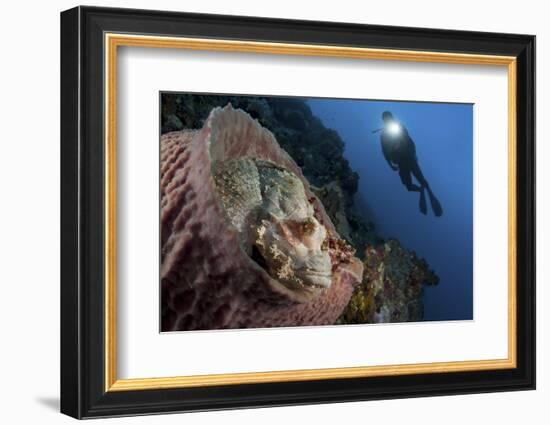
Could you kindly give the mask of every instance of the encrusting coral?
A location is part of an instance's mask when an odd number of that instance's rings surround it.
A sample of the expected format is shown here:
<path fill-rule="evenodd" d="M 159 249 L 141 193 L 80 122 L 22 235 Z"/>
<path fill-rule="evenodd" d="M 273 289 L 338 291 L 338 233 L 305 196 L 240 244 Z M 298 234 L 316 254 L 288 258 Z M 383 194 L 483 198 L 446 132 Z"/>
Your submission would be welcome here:
<path fill-rule="evenodd" d="M 362 283 L 358 285 L 347 308 L 338 322 L 342 324 L 379 323 L 416 321 L 423 320 L 423 305 L 421 299 L 424 284 L 434 285 L 440 282 L 438 278 L 423 259 L 419 259 L 415 253 L 403 248 L 398 240 L 392 239 L 381 245 L 366 247 L 364 261 L 365 269 Z"/>
<path fill-rule="evenodd" d="M 354 255 L 354 251 L 340 236 L 297 165 L 279 145 L 272 134 L 246 113 L 228 106 L 213 109 L 201 130 L 184 130 L 161 135 L 161 247 L 162 331 L 333 324 L 348 304 L 355 285 L 362 280 L 363 265 Z"/>

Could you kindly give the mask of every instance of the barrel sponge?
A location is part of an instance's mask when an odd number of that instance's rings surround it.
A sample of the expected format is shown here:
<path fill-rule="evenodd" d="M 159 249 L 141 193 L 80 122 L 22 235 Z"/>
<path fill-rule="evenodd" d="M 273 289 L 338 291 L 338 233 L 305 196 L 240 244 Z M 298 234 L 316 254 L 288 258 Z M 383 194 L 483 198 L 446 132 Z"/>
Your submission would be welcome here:
<path fill-rule="evenodd" d="M 265 327 L 333 324 L 348 304 L 355 285 L 362 280 L 363 265 L 354 255 L 354 251 L 337 233 L 321 203 L 311 190 L 299 167 L 278 144 L 274 135 L 243 111 L 234 109 L 230 104 L 223 108 L 214 108 L 200 130 L 185 130 L 161 135 L 161 166 L 160 179 L 161 211 L 161 331 L 237 328 L 254 328 Z M 313 207 L 316 219 L 327 229 L 326 248 L 330 253 L 332 265 L 332 281 L 328 288 L 307 288 L 300 290 L 283 285 L 244 249 L 237 230 L 231 225 L 217 189 L 213 175 L 217 163 L 241 158 L 251 158 L 268 161 L 292 173 L 302 181 L 307 198 Z"/>

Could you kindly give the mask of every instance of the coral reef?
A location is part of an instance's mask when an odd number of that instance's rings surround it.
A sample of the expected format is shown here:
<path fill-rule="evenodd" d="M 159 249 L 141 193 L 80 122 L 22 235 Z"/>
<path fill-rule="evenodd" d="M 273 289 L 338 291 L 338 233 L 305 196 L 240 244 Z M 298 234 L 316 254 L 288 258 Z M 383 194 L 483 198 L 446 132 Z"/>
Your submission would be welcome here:
<path fill-rule="evenodd" d="M 428 266 L 425 260 L 418 258 L 415 253 L 404 249 L 397 240 L 393 239 L 375 247 L 371 246 L 366 249 L 364 262 L 365 270 L 362 283 L 356 288 L 349 304 L 338 323 L 343 324 L 378 323 L 420 321 L 423 317 L 423 305 L 421 301 L 421 296 L 424 284 L 435 285 L 440 280 Z"/>
<path fill-rule="evenodd" d="M 313 191 L 323 204 L 328 214 L 335 226 L 339 234 L 356 248 L 359 257 L 363 258 L 364 249 L 368 246 L 383 243 L 383 239 L 376 235 L 375 228 L 373 223 L 364 219 L 364 214 L 358 211 L 356 203 L 349 205 L 346 200 L 346 195 L 339 183 L 334 181 L 319 187 L 312 186 Z"/>
<path fill-rule="evenodd" d="M 170 132 L 161 136 L 161 247 L 162 331 L 181 330 L 333 324 L 349 302 L 354 287 L 362 278 L 363 264 L 354 255 L 354 249 L 340 237 L 321 203 L 312 191 L 300 168 L 278 144 L 273 134 L 244 112 L 229 106 L 213 109 L 201 129 Z M 178 123 L 173 119 L 162 122 Z"/>
<path fill-rule="evenodd" d="M 346 215 L 345 202 L 345 196 L 340 186 L 335 182 L 331 182 L 321 187 L 312 186 L 313 191 L 323 204 L 328 214 L 340 235 L 348 241 L 352 240 L 350 224 Z"/>

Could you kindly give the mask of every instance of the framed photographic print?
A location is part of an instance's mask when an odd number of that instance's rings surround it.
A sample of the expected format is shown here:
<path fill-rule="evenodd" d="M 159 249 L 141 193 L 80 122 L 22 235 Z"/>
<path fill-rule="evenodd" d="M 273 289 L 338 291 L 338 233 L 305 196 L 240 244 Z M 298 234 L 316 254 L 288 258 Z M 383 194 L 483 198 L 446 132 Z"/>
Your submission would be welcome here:
<path fill-rule="evenodd" d="M 535 257 L 534 204 L 535 36 L 119 9 L 79 7 L 61 13 L 61 192 L 62 196 L 61 363 L 61 412 L 79 418 L 530 389 L 535 388 Z"/>

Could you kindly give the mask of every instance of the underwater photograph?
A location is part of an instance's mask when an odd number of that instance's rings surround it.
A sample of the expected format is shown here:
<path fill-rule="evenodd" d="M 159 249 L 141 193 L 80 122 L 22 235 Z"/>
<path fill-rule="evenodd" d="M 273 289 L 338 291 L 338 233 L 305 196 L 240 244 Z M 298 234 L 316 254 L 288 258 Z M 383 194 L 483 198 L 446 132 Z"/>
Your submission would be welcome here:
<path fill-rule="evenodd" d="M 199 330 L 473 320 L 473 104 L 333 98 L 160 92 L 160 312 L 162 332 Z"/>

